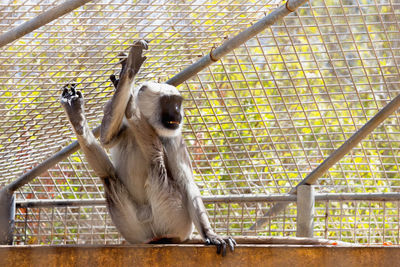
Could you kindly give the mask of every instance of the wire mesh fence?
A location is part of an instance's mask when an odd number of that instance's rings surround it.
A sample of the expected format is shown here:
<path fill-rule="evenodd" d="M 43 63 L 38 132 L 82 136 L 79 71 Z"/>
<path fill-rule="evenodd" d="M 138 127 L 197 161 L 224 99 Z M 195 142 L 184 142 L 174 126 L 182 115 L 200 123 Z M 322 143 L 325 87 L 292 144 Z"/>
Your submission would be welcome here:
<path fill-rule="evenodd" d="M 30 207 L 20 207 L 16 215 L 16 231 L 14 235 L 14 244 L 52 244 L 56 245 L 71 244 L 122 244 L 126 243 L 113 225 L 107 209 L 102 201 L 96 203 L 60 206 L 56 205 L 50 205 Z M 398 202 L 378 201 L 317 201 L 314 214 L 314 237 L 341 241 L 359 244 L 398 244 L 400 236 L 399 218 L 400 214 Z M 238 236 L 255 236 L 296 237 L 296 221 L 297 209 L 295 203 L 290 205 L 278 216 L 271 217 L 269 222 L 263 230 L 249 230 L 250 226 L 271 207 L 272 203 L 243 202 L 239 203 L 232 202 L 230 203 L 207 203 L 207 209 L 212 225 L 216 232 L 227 235 Z"/>
<path fill-rule="evenodd" d="M 197 183 L 205 196 L 244 194 L 285 194 L 291 189 L 400 92 L 400 2 L 391 0 L 343 0 L 337 1 L 312 1 L 178 87 L 185 98 L 185 119 L 184 136 L 190 151 Z M 208 1 L 204 0 L 182 1 L 153 0 L 130 1 L 123 0 L 113 1 L 103 0 L 89 3 L 0 49 L 0 185 L 4 186 L 75 139 L 58 100 L 63 84 L 76 82 L 85 95 L 87 117 L 92 128 L 100 123 L 103 105 L 114 92 L 108 76 L 119 71 L 117 54 L 126 51 L 135 39 L 151 40 L 146 60 L 137 82 L 149 80 L 165 81 L 227 39 L 261 18 L 282 3 L 278 1 Z M 342 193 L 398 192 L 400 187 L 399 172 L 400 125 L 399 114 L 394 114 L 319 180 L 315 191 Z M 122 243 L 103 205 L 74 207 L 18 208 L 15 244 Z M 399 242 L 398 202 L 349 202 L 317 202 L 315 214 L 315 236 L 359 243 Z M 40 199 L 103 199 L 102 183 L 94 174 L 81 153 L 77 152 L 16 192 L 17 199 L 21 201 Z M 218 232 L 237 235 L 250 234 L 248 228 L 270 207 L 271 203 L 208 204 L 210 218 Z M 3 33 L 61 2 L 46 0 L 8 1 L 0 0 L 0 28 Z M 295 236 L 296 208 L 294 204 L 255 234 Z"/>

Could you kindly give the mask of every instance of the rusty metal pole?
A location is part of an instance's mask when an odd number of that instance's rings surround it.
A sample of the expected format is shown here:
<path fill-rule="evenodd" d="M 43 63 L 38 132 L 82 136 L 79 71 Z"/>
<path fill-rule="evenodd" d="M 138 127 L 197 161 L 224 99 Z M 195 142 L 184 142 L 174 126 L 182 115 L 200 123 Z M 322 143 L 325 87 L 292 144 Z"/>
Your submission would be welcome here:
<path fill-rule="evenodd" d="M 252 38 L 274 24 L 276 22 L 289 14 L 308 1 L 306 0 L 288 0 L 284 5 L 280 6 L 263 18 L 258 21 L 254 24 L 248 28 L 244 30 L 235 36 L 225 41 L 224 43 L 213 50 L 210 53 L 177 74 L 166 82 L 167 83 L 176 86 L 182 83 L 191 77 L 220 59 Z"/>
<path fill-rule="evenodd" d="M 12 182 L 5 187 L 8 191 L 12 192 L 16 190 L 40 175 L 46 171 L 52 166 L 53 166 L 65 158 L 74 153 L 80 149 L 79 142 L 75 141 L 52 156 L 36 166 L 29 171 L 25 173 L 17 179 Z M 95 137 L 98 137 L 100 134 L 100 125 L 92 131 Z"/>
<path fill-rule="evenodd" d="M 5 188 L 0 190 L 0 245 L 12 245 L 13 239 L 13 234 L 15 223 L 15 198 L 12 191 L 10 191 Z"/>
<path fill-rule="evenodd" d="M 25 35 L 39 28 L 56 19 L 87 3 L 93 0 L 69 0 L 49 10 L 44 12 L 36 17 L 0 35 L 0 47 L 12 42 Z"/>

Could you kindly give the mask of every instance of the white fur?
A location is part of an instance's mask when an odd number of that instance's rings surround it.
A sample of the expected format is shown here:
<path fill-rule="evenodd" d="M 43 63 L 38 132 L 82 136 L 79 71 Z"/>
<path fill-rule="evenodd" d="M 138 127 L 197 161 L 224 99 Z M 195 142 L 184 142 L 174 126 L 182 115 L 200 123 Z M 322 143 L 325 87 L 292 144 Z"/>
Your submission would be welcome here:
<path fill-rule="evenodd" d="M 187 208 L 184 204 L 183 194 L 177 190 L 170 191 L 160 187 L 157 177 L 152 177 L 149 169 L 144 166 L 150 166 L 150 162 L 146 161 L 142 151 L 138 147 L 131 135 L 125 135 L 120 137 L 119 142 L 111 150 L 112 158 L 119 176 L 129 193 L 129 197 L 124 195 L 120 195 L 121 205 L 111 213 L 114 222 L 123 236 L 132 244 L 139 243 L 145 243 L 156 237 L 178 237 L 182 241 L 189 238 L 193 230 L 193 223 Z"/>
<path fill-rule="evenodd" d="M 133 93 L 137 102 L 139 109 L 145 118 L 147 118 L 150 124 L 156 131 L 159 136 L 164 137 L 174 137 L 178 136 L 181 132 L 182 128 L 182 121 L 178 128 L 174 130 L 167 129 L 163 126 L 161 122 L 160 117 L 159 101 L 160 97 L 168 95 L 176 95 L 180 96 L 180 94 L 176 87 L 167 84 L 163 84 L 151 82 L 146 82 L 135 88 Z M 142 92 L 139 92 L 139 90 L 142 86 L 146 86 L 148 88 Z M 183 119 L 183 108 L 181 108 L 181 114 Z"/>

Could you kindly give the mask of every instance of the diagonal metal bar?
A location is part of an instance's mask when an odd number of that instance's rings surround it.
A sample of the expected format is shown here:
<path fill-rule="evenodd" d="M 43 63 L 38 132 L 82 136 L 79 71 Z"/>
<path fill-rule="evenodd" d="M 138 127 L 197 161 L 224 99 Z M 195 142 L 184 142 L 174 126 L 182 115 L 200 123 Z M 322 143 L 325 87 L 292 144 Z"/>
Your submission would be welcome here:
<path fill-rule="evenodd" d="M 226 41 L 220 46 L 208 54 L 167 81 L 167 83 L 172 85 L 177 86 L 218 60 L 256 35 L 266 29 L 280 19 L 295 11 L 298 7 L 308 1 L 306 0 L 290 0 L 270 13 L 259 21 L 230 39 Z M 38 165 L 5 187 L 8 192 L 12 192 L 24 185 L 28 183 L 51 167 L 75 152 L 79 149 L 79 144 L 75 141 L 54 155 Z M 100 133 L 100 126 L 93 130 L 94 135 L 98 137 Z"/>
<path fill-rule="evenodd" d="M 75 141 L 50 157 L 30 170 L 5 187 L 8 192 L 12 192 L 16 190 L 20 187 L 24 185 L 43 173 L 48 169 L 67 157 L 80 149 L 79 142 Z M 100 125 L 92 131 L 97 138 L 100 134 Z"/>
<path fill-rule="evenodd" d="M 12 42 L 25 35 L 41 27 L 58 18 L 87 3 L 93 0 L 69 0 L 49 10 L 44 12 L 36 17 L 0 35 L 0 48 L 7 44 Z"/>
<path fill-rule="evenodd" d="M 350 151 L 356 146 L 369 134 L 381 124 L 382 122 L 399 108 L 400 108 L 400 94 L 391 101 L 361 128 L 356 132 L 337 149 L 327 158 L 315 169 L 295 187 L 288 194 L 296 194 L 298 187 L 305 184 L 310 185 L 315 184 L 317 180 L 331 168 L 335 164 L 340 160 Z M 286 208 L 289 203 L 281 202 L 271 207 L 271 209 L 267 213 L 254 224 L 250 228 L 250 230 L 260 229 L 265 226 L 268 222 L 270 217 L 275 215 L 281 211 Z"/>
<path fill-rule="evenodd" d="M 279 7 L 257 22 L 250 27 L 244 30 L 235 36 L 230 39 L 226 41 L 220 46 L 211 51 L 210 53 L 202 58 L 167 81 L 167 83 L 176 86 L 182 83 L 191 77 L 220 59 L 224 56 L 272 25 L 277 21 L 282 18 L 294 11 L 308 0 L 291 0 L 286 2 L 286 4 Z"/>

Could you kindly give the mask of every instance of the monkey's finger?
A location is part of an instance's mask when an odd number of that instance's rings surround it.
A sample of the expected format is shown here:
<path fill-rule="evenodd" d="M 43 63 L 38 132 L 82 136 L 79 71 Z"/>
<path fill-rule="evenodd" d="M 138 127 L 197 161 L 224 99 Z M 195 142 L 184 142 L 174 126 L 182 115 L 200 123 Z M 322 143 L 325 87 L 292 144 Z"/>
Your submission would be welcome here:
<path fill-rule="evenodd" d="M 222 244 L 222 255 L 223 257 L 226 256 L 226 246 L 227 246 L 226 242 L 223 241 Z"/>
<path fill-rule="evenodd" d="M 62 98 L 63 96 L 64 98 L 68 96 L 69 94 L 69 90 L 65 85 L 63 88 Z"/>
<path fill-rule="evenodd" d="M 234 240 L 232 238 L 228 238 L 228 243 L 231 251 L 233 252 L 235 248 Z"/>
<path fill-rule="evenodd" d="M 110 74 L 110 79 L 114 86 L 115 87 L 117 87 L 118 83 L 118 81 L 113 73 L 111 76 Z"/>
<path fill-rule="evenodd" d="M 222 245 L 221 247 L 221 242 L 217 240 L 214 240 L 214 243 L 217 247 L 217 254 L 220 254 L 221 253 Z"/>
<path fill-rule="evenodd" d="M 140 40 L 136 43 L 139 44 L 140 44 L 144 50 L 147 50 L 148 48 L 148 42 L 145 40 Z"/>

